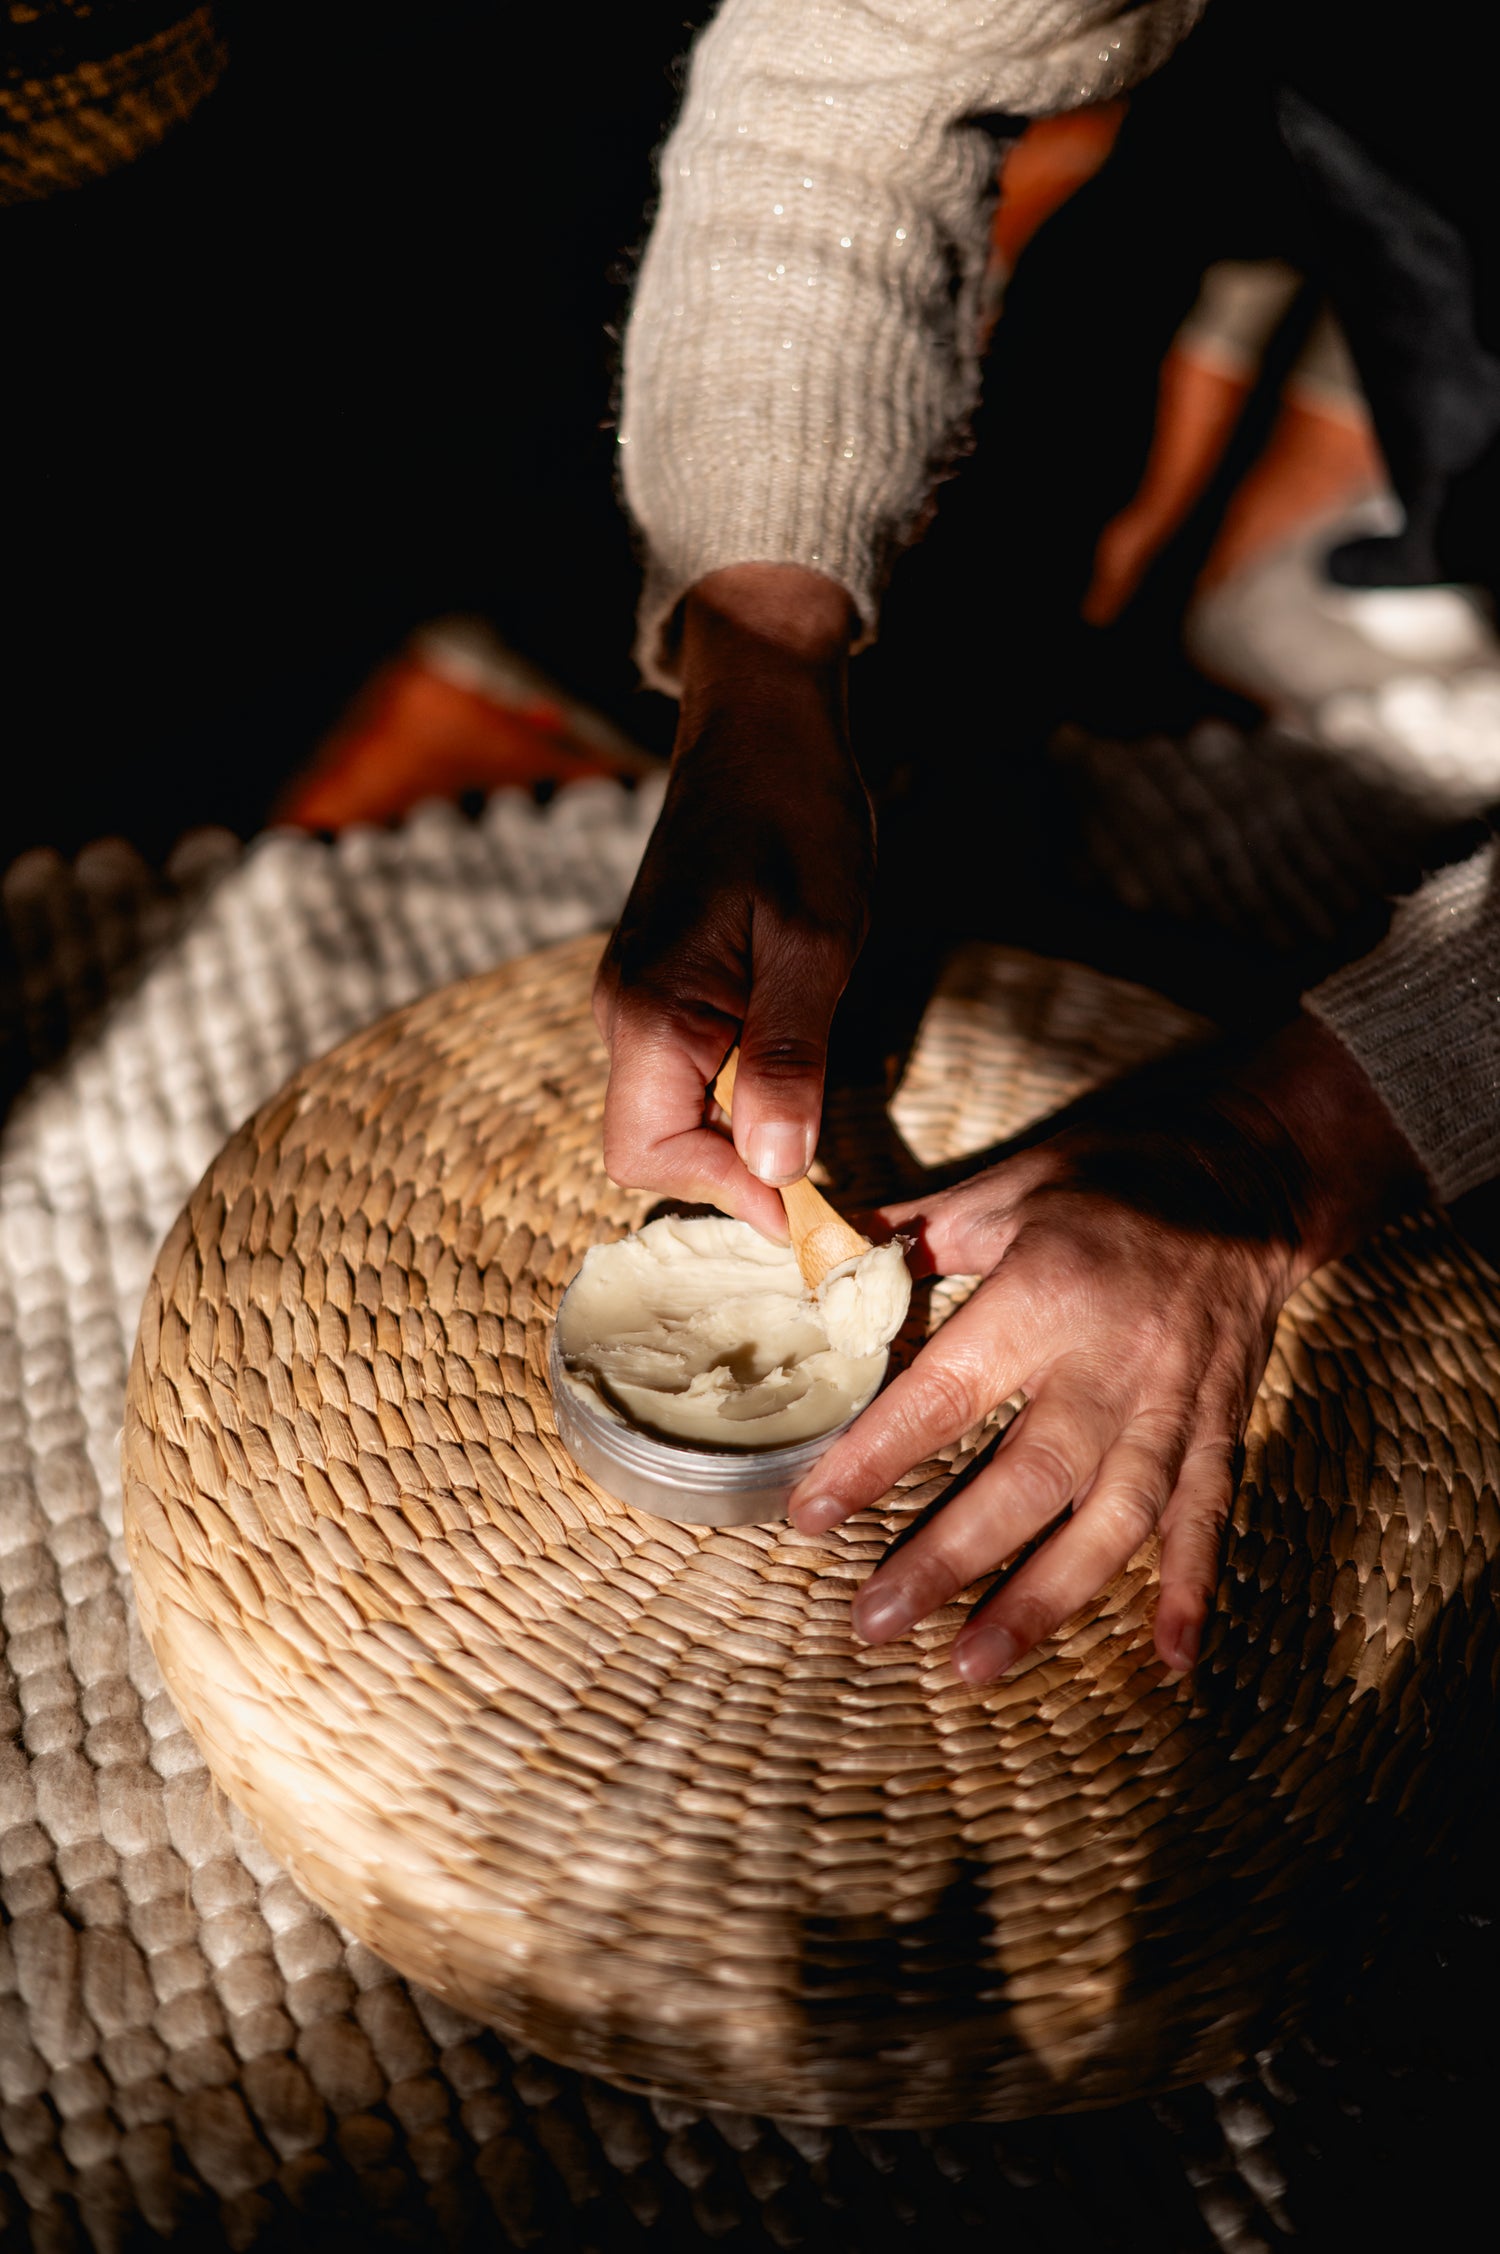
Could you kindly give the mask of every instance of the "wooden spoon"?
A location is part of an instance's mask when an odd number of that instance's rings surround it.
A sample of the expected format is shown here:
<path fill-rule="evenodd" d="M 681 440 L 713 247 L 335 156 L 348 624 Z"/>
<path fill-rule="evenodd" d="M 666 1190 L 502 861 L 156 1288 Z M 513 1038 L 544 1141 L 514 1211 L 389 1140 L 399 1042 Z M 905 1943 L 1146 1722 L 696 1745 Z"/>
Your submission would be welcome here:
<path fill-rule="evenodd" d="M 800 1271 L 810 1292 L 816 1295 L 829 1273 L 872 1251 L 871 1242 L 840 1216 L 807 1177 L 780 1189 L 792 1245 Z M 716 1078 L 713 1093 L 725 1116 L 732 1118 L 732 1101 L 739 1053 L 734 1049 Z"/>

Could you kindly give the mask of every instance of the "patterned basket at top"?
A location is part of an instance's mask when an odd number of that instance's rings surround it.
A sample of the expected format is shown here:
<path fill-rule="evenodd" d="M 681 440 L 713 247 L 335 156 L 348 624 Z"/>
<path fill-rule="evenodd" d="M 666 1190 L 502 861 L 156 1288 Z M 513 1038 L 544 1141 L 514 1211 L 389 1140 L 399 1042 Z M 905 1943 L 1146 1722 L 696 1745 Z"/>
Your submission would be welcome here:
<path fill-rule="evenodd" d="M 133 162 L 191 116 L 217 85 L 227 65 L 227 49 L 215 6 L 174 4 L 172 0 L 39 0 L 31 8 L 11 10 L 0 58 L 0 208 L 85 186 Z"/>
<path fill-rule="evenodd" d="M 611 1187 L 598 1162 L 604 1063 L 587 1012 L 591 940 L 453 986 L 381 1022 L 298 1076 L 220 1154 L 158 1258 L 131 1376 L 125 1439 L 128 1534 L 142 1616 L 166 1678 L 215 1775 L 311 1893 L 395 1966 L 523 2044 L 620 2082 L 750 2111 L 909 2125 L 1101 2104 L 1210 2074 L 1294 2022 L 1335 1947 L 1372 1925 L 1463 1795 L 1465 1766 L 1492 1710 L 1496 1661 L 1497 1286 L 1441 1220 L 1416 1220 L 1304 1289 L 1285 1315 L 1255 1413 L 1215 1616 L 1194 1681 L 1170 1684 L 1151 1655 L 1152 1558 L 1144 1555 L 1012 1681 L 975 1692 L 947 1664 L 960 1605 L 880 1650 L 852 1638 L 848 1599 L 890 1539 L 984 1440 L 978 1432 L 833 1537 L 806 1540 L 784 1524 L 711 1532 L 637 1516 L 591 1488 L 558 1444 L 545 1379 L 550 1317 L 587 1244 L 636 1224 L 651 1201 Z M 892 1111 L 912 1170 L 974 1151 L 1192 1030 L 1166 1003 L 1077 968 L 976 948 L 949 968 Z M 836 1183 L 861 1200 L 903 1184 L 885 1118 L 851 1099 L 832 1103 L 827 1155 Z"/>

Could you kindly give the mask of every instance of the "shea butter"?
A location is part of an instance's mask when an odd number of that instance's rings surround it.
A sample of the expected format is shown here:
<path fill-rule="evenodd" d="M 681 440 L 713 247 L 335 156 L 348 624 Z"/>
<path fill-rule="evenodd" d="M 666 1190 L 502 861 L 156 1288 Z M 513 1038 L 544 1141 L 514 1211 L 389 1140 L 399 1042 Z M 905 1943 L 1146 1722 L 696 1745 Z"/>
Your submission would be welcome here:
<path fill-rule="evenodd" d="M 777 1448 L 833 1431 L 866 1405 L 883 1380 L 889 1342 L 905 1312 L 910 1286 L 898 1246 L 881 1247 L 855 1265 L 878 1263 L 872 1278 L 851 1270 L 829 1278 L 819 1300 L 808 1294 L 792 1250 L 772 1245 L 743 1222 L 716 1216 L 660 1218 L 630 1237 L 590 1249 L 559 1313 L 557 1341 L 565 1382 L 613 1417 L 641 1431 L 702 1448 L 740 1450 Z"/>

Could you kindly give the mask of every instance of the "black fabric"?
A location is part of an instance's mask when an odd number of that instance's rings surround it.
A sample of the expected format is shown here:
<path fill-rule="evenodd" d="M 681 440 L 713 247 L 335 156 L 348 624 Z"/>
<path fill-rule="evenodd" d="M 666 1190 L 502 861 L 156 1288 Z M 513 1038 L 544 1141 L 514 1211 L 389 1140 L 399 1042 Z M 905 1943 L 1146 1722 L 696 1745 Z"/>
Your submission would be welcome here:
<path fill-rule="evenodd" d="M 586 10 L 580 18 L 461 0 L 384 11 L 348 0 L 244 0 L 223 9 L 231 60 L 222 85 L 164 145 L 97 185 L 0 214 L 6 595 L 0 614 L 8 782 L 0 798 L 0 861 L 30 844 L 68 849 L 115 829 L 155 856 L 193 822 L 219 821 L 248 836 L 374 664 L 426 617 L 466 609 L 489 617 L 511 644 L 642 737 L 670 738 L 671 709 L 638 691 L 631 657 L 637 577 L 631 534 L 614 498 L 613 340 L 652 189 L 652 152 L 677 102 L 676 67 L 708 2 Z"/>
<path fill-rule="evenodd" d="M 182 21 L 198 0 L 23 0 L 19 6 L 14 3 L 4 10 L 4 25 L 0 40 L 0 83 L 71 73 L 84 63 L 108 64 L 131 47 Z"/>
<path fill-rule="evenodd" d="M 1467 230 L 1382 164 L 1360 140 L 1289 84 L 1277 90 L 1276 121 L 1308 195 L 1320 269 L 1351 346 L 1406 521 L 1399 534 L 1348 542 L 1329 558 L 1334 579 L 1350 585 L 1418 585 L 1470 578 L 1495 587 L 1497 534 L 1474 505 L 1480 486 L 1493 484 L 1495 443 L 1500 431 L 1500 364 L 1480 330 L 1474 238 L 1485 254 L 1486 213 L 1469 213 Z"/>
<path fill-rule="evenodd" d="M 1500 414 L 1500 227 L 1489 103 L 1500 74 L 1500 11 L 1480 18 L 1443 0 L 1396 18 L 1346 0 L 1212 0 L 1201 25 L 1159 74 L 1135 93 L 1111 158 L 1043 229 L 1022 260 L 995 333 L 970 459 L 944 492 L 928 542 L 897 567 L 882 637 L 893 652 L 908 627 L 928 669 L 937 645 L 960 667 L 959 639 L 1004 665 L 1003 705 L 1086 718 L 1101 675 L 1113 677 L 1116 719 L 1170 728 L 1203 701 L 1162 662 L 1228 496 L 1223 478 L 1154 566 L 1117 635 L 1094 638 L 1073 628 L 1100 531 L 1135 492 L 1150 449 L 1160 364 L 1211 263 L 1283 258 L 1308 278 L 1308 291 L 1290 311 L 1229 462 L 1240 475 L 1273 427 L 1276 392 L 1325 293 L 1347 332 L 1411 532 L 1388 550 L 1392 583 L 1459 577 L 1500 584 L 1500 513 L 1490 506 Z"/>
<path fill-rule="evenodd" d="M 1218 933 L 1124 916 L 1091 887 L 1069 786 L 1048 748 L 1067 721 L 1114 741 L 1185 734 L 1206 717 L 1254 730 L 1261 715 L 1193 670 L 1181 653 L 1181 618 L 1233 490 L 1272 434 L 1284 383 L 1326 295 L 1346 326 L 1409 523 L 1401 539 L 1341 551 L 1339 574 L 1381 584 L 1455 578 L 1500 585 L 1495 430 L 1500 401 L 1500 222 L 1492 192 L 1494 133 L 1486 115 L 1500 60 L 1500 19 L 1441 1 L 1395 16 L 1344 0 L 1212 0 L 1202 23 L 1158 75 L 1134 92 L 1110 160 L 1041 230 L 1020 261 L 992 340 L 970 454 L 940 493 L 930 530 L 895 567 L 877 647 L 854 664 L 851 697 L 856 743 L 883 809 L 882 902 L 862 978 L 892 989 L 952 936 L 952 917 L 980 901 L 994 936 L 1103 962 L 1240 1023 L 1259 1024 L 1333 967 L 1333 958 L 1268 960 L 1265 949 Z M 1161 363 L 1212 263 L 1284 259 L 1307 278 L 1271 344 L 1221 468 L 1112 627 L 1091 629 L 1078 616 L 1100 532 L 1137 490 L 1152 440 Z M 1348 942 L 1362 953 L 1380 934 L 1363 927 Z"/>
<path fill-rule="evenodd" d="M 233 62 L 223 87 L 170 142 L 112 181 L 0 219 L 0 289 L 14 346 L 6 365 L 8 599 L 0 616 L 14 787 L 0 814 L 0 852 L 122 830 L 157 852 L 187 823 L 217 819 L 248 833 L 371 665 L 424 615 L 468 607 L 643 738 L 666 745 L 671 709 L 636 692 L 629 654 L 637 570 L 612 489 L 612 338 L 651 187 L 649 153 L 675 105 L 674 65 L 708 7 L 594 12 L 566 49 L 567 100 L 557 99 L 558 26 L 472 0 L 385 15 L 344 4 L 307 11 L 277 3 L 226 9 Z M 1148 451 L 1160 358 L 1214 258 L 1287 255 L 1339 298 L 1395 463 L 1444 572 L 1494 585 L 1494 447 L 1434 495 L 1424 397 L 1432 355 L 1404 375 L 1360 316 L 1306 162 L 1282 141 L 1277 103 L 1287 89 L 1460 237 L 1472 269 L 1477 350 L 1497 351 L 1491 121 L 1500 21 L 1441 0 L 1395 17 L 1348 0 L 1213 0 L 1201 28 L 1133 102 L 1113 160 L 1027 252 L 996 340 L 973 461 L 943 495 L 934 533 L 898 567 L 880 653 L 855 670 L 873 771 L 924 757 L 937 732 L 948 764 L 991 766 L 996 724 L 1017 758 L 1061 714 L 1123 729 L 1177 726 L 1218 701 L 1175 660 L 1175 626 L 1223 496 L 1223 480 L 1161 559 L 1115 634 L 1091 637 L 1073 624 L 1099 530 L 1133 491 Z M 1230 467 L 1243 467 L 1270 426 L 1265 392 L 1248 412 Z"/>

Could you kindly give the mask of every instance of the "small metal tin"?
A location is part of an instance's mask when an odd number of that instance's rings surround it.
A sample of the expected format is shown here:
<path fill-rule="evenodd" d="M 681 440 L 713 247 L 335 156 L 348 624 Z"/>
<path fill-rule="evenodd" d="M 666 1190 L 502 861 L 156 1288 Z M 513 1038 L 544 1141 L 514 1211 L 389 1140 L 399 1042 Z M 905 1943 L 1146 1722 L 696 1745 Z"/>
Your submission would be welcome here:
<path fill-rule="evenodd" d="M 636 1509 L 682 1522 L 708 1526 L 742 1525 L 784 1517 L 787 1497 L 854 1417 L 825 1433 L 782 1447 L 753 1450 L 707 1450 L 647 1434 L 596 1409 L 567 1378 L 554 1325 L 549 1351 L 549 1380 L 559 1434 L 575 1463 L 606 1492 Z"/>

